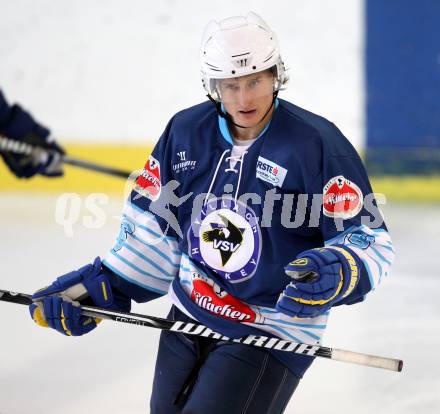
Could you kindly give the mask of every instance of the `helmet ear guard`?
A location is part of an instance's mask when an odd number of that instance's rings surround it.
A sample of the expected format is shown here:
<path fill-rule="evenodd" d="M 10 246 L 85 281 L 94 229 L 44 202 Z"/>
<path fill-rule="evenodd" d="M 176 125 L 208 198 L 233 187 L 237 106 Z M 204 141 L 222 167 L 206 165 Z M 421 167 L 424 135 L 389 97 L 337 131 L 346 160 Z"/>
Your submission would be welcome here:
<path fill-rule="evenodd" d="M 274 84 L 274 92 L 277 91 L 283 90 L 287 87 L 286 86 L 289 81 L 289 76 L 285 68 L 284 63 L 280 58 L 278 62 L 271 68 L 270 68 L 273 72 L 275 81 Z"/>

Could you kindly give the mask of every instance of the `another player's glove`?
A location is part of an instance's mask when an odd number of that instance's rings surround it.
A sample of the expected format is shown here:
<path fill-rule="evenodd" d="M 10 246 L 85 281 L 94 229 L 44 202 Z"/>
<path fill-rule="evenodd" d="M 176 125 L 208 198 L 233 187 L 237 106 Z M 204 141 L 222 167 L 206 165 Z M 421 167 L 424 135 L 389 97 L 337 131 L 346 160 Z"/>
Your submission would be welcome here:
<path fill-rule="evenodd" d="M 130 299 L 120 293 L 113 292 L 107 268 L 102 268 L 100 259 L 98 256 L 93 263 L 59 277 L 49 286 L 38 291 L 32 296 L 34 303 L 29 306 L 30 315 L 39 326 L 50 327 L 65 335 L 72 336 L 78 336 L 88 333 L 96 327 L 101 320 L 81 315 L 81 304 L 126 311 L 130 311 Z"/>
<path fill-rule="evenodd" d="M 30 178 L 37 174 L 49 177 L 58 177 L 63 175 L 63 170 L 62 157 L 65 153 L 63 149 L 50 137 L 44 139 L 35 133 L 31 132 L 18 140 L 37 147 L 30 155 L 16 154 L 9 152 L 0 152 L 6 164 L 15 175 L 20 178 Z"/>
<path fill-rule="evenodd" d="M 50 135 L 50 131 L 35 121 L 33 117 L 19 105 L 9 105 L 0 90 L 0 133 L 11 139 L 26 143 L 37 148 L 31 155 L 16 154 L 9 152 L 2 152 L 0 153 L 8 167 L 17 177 L 24 178 L 29 178 L 37 174 L 54 177 L 63 175 L 62 156 L 66 153 L 55 141 Z"/>
<path fill-rule="evenodd" d="M 324 313 L 351 293 L 357 284 L 360 270 L 354 254 L 344 247 L 334 246 L 324 248 L 318 248 L 305 251 L 298 255 L 297 259 L 285 266 L 285 272 L 295 280 L 289 283 L 276 304 L 276 308 L 280 311 L 291 316 L 303 318 L 315 317 Z"/>

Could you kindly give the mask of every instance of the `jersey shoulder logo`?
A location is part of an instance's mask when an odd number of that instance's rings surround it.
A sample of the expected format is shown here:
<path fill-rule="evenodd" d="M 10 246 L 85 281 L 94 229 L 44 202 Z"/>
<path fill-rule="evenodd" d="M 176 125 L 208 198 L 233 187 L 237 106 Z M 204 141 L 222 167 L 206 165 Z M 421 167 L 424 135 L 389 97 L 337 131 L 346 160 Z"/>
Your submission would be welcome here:
<path fill-rule="evenodd" d="M 160 195 L 161 190 L 161 186 L 160 165 L 159 161 L 150 155 L 141 173 L 136 180 L 134 189 L 140 194 L 154 201 L 158 199 Z"/>
<path fill-rule="evenodd" d="M 361 211 L 363 204 L 363 195 L 359 187 L 354 183 L 343 176 L 339 175 L 332 178 L 325 185 L 323 189 L 323 214 L 328 217 L 346 219 L 354 217 Z"/>
<path fill-rule="evenodd" d="M 129 221 L 125 215 L 124 215 L 122 219 L 120 228 L 118 236 L 114 246 L 112 249 L 114 252 L 121 250 L 124 244 L 128 237 L 128 235 L 132 235 L 135 231 L 135 225 Z"/>
<path fill-rule="evenodd" d="M 177 174 L 184 171 L 190 171 L 195 169 L 197 162 L 197 161 L 189 159 L 187 159 L 187 151 L 185 150 L 181 150 L 183 151 L 178 151 L 176 154 L 178 158 L 178 162 L 172 164 L 172 167 L 173 173 Z"/>
<path fill-rule="evenodd" d="M 191 257 L 211 269 L 226 280 L 232 283 L 240 282 L 251 278 L 256 271 L 261 251 L 261 233 L 255 213 L 243 203 L 224 197 L 209 200 L 195 219 L 188 231 L 189 252 Z"/>
<path fill-rule="evenodd" d="M 375 243 L 375 238 L 373 235 L 369 235 L 362 233 L 350 233 L 344 237 L 344 240 L 345 244 L 349 244 L 353 245 L 362 249 L 366 249 L 368 248 Z"/>

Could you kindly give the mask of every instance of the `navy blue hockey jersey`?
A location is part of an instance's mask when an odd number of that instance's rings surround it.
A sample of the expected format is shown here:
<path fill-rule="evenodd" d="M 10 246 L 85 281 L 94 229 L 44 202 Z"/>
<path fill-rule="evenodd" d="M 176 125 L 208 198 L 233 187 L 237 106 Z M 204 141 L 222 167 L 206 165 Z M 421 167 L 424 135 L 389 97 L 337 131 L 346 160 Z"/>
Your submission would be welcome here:
<path fill-rule="evenodd" d="M 123 279 L 146 290 L 169 295 L 174 304 L 191 317 L 214 330 L 230 337 L 238 337 L 248 334 L 262 334 L 311 344 L 320 342 L 326 327 L 328 313 L 312 318 L 294 318 L 281 313 L 274 308 L 280 294 L 291 280 L 284 272 L 284 266 L 305 250 L 321 246 L 337 245 L 348 250 L 355 258 L 361 270 L 356 288 L 338 304 L 357 303 L 386 276 L 394 255 L 393 246 L 374 199 L 369 181 L 359 156 L 349 142 L 333 124 L 284 100 L 279 99 L 269 124 L 252 145 L 239 156 L 233 154 L 233 142 L 225 120 L 219 117 L 213 105 L 206 102 L 177 113 L 170 121 L 142 171 L 126 204 L 119 237 L 103 263 Z M 311 362 L 311 358 L 279 351 L 273 352 L 300 378 Z"/>

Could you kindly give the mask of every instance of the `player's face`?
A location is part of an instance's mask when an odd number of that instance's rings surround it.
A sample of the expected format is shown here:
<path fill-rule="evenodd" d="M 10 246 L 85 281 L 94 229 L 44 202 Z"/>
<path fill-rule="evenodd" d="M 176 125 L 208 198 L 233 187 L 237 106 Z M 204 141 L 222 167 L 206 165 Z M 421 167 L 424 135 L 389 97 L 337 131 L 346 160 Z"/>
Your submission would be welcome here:
<path fill-rule="evenodd" d="M 271 105 L 273 97 L 273 88 L 274 78 L 272 72 L 268 70 L 262 72 L 237 78 L 223 79 L 218 81 L 218 88 L 222 102 L 226 110 L 233 118 L 236 123 L 245 127 L 252 127 L 257 125 L 262 119 Z"/>

